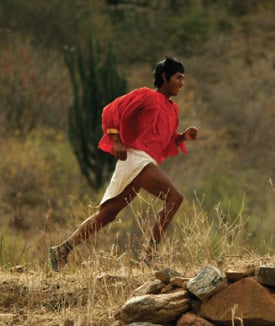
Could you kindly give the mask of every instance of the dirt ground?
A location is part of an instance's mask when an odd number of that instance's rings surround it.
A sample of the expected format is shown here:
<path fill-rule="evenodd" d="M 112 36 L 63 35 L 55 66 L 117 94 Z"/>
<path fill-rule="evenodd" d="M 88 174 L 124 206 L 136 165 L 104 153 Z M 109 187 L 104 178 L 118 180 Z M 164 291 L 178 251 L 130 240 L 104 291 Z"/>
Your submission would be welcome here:
<path fill-rule="evenodd" d="M 77 272 L 57 273 L 41 271 L 41 272 L 26 270 L 20 266 L 10 271 L 0 271 L 0 326 L 5 325 L 18 325 L 34 326 L 38 325 L 57 326 L 103 326 L 111 325 L 114 320 L 114 315 L 116 311 L 128 295 L 130 291 L 141 283 L 140 277 L 134 278 L 132 276 L 130 282 L 128 277 L 124 276 L 114 276 L 103 273 L 95 275 L 91 270 L 85 270 L 81 269 Z M 121 270 L 117 275 L 122 275 Z"/>

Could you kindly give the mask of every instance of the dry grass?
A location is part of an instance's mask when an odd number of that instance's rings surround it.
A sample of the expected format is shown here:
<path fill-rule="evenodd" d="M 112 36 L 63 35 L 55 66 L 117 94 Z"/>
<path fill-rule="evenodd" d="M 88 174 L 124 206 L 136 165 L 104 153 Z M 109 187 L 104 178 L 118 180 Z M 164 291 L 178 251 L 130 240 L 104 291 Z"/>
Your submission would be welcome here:
<path fill-rule="evenodd" d="M 115 314 L 129 297 L 134 289 L 144 282 L 153 279 L 153 269 L 147 267 L 142 264 L 134 266 L 130 261 L 113 256 L 106 257 L 98 253 L 95 260 L 80 266 L 74 271 L 67 271 L 59 274 L 53 273 L 47 270 L 33 271 L 29 269 L 22 273 L 4 271 L 0 273 L 1 285 L 1 314 L 13 314 L 12 321 L 9 325 L 67 325 L 68 321 L 73 321 L 75 326 L 93 325 L 100 326 L 112 325 Z M 243 257 L 226 257 L 225 266 L 229 262 L 239 269 L 241 264 L 261 264 L 261 259 L 256 256 Z M 176 269 L 188 276 L 194 275 L 197 268 L 195 267 L 187 271 L 185 266 L 179 264 Z M 266 261 L 273 261 L 267 257 Z"/>
<path fill-rule="evenodd" d="M 108 227 L 100 231 L 92 245 L 88 244 L 80 246 L 71 254 L 69 263 L 61 274 L 51 272 L 44 256 L 44 264 L 35 264 L 36 260 L 20 269 L 9 269 L 3 267 L 0 273 L 0 290 L 2 294 L 0 301 L 0 323 L 5 319 L 5 325 L 48 325 L 103 326 L 112 325 L 115 319 L 115 314 L 131 294 L 133 290 L 141 284 L 154 278 L 154 270 L 166 267 L 173 268 L 188 277 L 194 276 L 200 267 L 211 264 L 218 267 L 223 271 L 227 269 L 240 269 L 249 265 L 257 265 L 274 263 L 274 257 L 271 252 L 264 257 L 245 249 L 245 220 L 242 215 L 242 208 L 236 217 L 231 219 L 224 213 L 221 206 L 217 205 L 215 216 L 209 216 L 203 209 L 203 203 L 197 197 L 194 203 L 183 217 L 178 216 L 165 237 L 159 249 L 160 257 L 154 261 L 152 267 L 147 267 L 131 245 L 122 251 L 117 241 L 108 241 L 113 238 L 108 235 Z M 137 223 L 140 241 L 140 248 L 148 242 L 154 217 L 159 205 L 158 201 L 141 197 L 130 207 Z"/>

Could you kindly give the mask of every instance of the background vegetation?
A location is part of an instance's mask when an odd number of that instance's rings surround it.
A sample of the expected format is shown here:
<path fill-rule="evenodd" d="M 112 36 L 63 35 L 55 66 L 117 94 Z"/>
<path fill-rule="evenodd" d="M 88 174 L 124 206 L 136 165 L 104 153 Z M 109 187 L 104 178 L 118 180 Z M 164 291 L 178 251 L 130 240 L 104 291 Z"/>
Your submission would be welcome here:
<path fill-rule="evenodd" d="M 235 0 L 168 0 L 124 0 L 118 1 L 82 0 L 48 0 L 1 0 L 0 7 L 0 180 L 1 264 L 11 265 L 29 261 L 46 264 L 48 246 L 63 239 L 86 217 L 93 212 L 104 190 L 104 185 L 98 192 L 91 189 L 82 175 L 70 145 L 68 131 L 68 112 L 73 103 L 73 93 L 69 74 L 63 56 L 64 46 L 71 48 L 87 44 L 87 38 L 99 42 L 103 48 L 112 43 L 119 69 L 126 77 L 129 89 L 145 85 L 152 87 L 152 70 L 154 62 L 168 55 L 179 57 L 186 65 L 186 84 L 182 95 L 175 99 L 181 108 L 181 129 L 193 123 L 200 129 L 198 142 L 188 144 L 189 154 L 168 159 L 163 166 L 187 198 L 176 219 L 180 223 L 193 216 L 195 229 L 198 216 L 207 217 L 207 221 L 219 226 L 217 216 L 230 225 L 242 214 L 245 221 L 240 246 L 263 253 L 274 253 L 275 201 L 274 185 L 275 93 L 275 5 L 273 0 Z M 109 243 L 119 242 L 121 250 L 130 245 L 135 248 L 140 239 L 135 233 L 140 229 L 134 216 L 149 211 L 136 201 L 134 211 L 130 208 L 122 212 L 117 222 L 102 232 L 102 244 L 108 239 Z M 200 206 L 201 215 L 193 214 L 194 202 Z M 210 235 L 214 245 L 218 230 Z M 176 222 L 170 233 L 178 226 Z M 153 199 L 146 197 L 150 204 Z"/>

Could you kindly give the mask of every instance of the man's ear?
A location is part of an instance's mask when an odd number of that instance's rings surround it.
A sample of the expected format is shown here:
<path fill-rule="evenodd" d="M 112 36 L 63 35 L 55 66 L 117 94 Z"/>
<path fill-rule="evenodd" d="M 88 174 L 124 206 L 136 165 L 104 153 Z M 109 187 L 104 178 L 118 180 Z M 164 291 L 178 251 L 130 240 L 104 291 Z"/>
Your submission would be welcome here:
<path fill-rule="evenodd" d="M 167 75 L 165 71 L 164 73 L 163 71 L 162 76 L 163 81 L 167 81 Z"/>

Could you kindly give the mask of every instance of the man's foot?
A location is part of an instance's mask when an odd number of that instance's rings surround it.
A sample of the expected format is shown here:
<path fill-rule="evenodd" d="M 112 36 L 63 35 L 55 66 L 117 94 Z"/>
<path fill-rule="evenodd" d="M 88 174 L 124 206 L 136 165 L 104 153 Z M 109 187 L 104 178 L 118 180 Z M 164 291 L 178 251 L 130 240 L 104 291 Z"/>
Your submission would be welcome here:
<path fill-rule="evenodd" d="M 67 260 L 67 259 L 69 252 L 66 248 L 64 248 L 61 246 L 54 246 L 49 249 L 49 255 L 52 269 L 56 272 L 60 272 L 68 261 Z"/>

